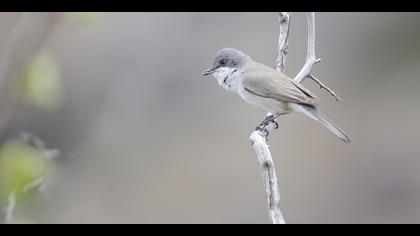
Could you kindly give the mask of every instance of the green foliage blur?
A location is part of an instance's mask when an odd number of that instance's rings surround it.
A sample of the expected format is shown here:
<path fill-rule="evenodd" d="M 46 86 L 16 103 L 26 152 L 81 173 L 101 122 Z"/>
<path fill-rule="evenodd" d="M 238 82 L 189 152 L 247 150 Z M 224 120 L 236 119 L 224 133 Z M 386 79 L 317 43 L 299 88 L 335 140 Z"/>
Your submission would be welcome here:
<path fill-rule="evenodd" d="M 52 171 L 52 161 L 50 158 L 46 158 L 45 153 L 46 150 L 36 147 L 18 137 L 7 142 L 0 147 L 0 190 L 1 200 L 3 203 L 7 203 L 9 195 L 13 193 L 17 204 L 25 200 L 29 200 L 38 193 L 42 184 L 50 178 Z"/>
<path fill-rule="evenodd" d="M 82 25 L 88 25 L 99 21 L 100 17 L 101 18 L 103 13 L 97 12 L 71 12 L 70 15 L 71 19 Z"/>
<path fill-rule="evenodd" d="M 46 52 L 39 52 L 34 58 L 27 68 L 22 79 L 21 93 L 23 100 L 23 102 L 48 111 L 53 111 L 59 108 L 62 103 L 63 93 L 63 85 L 60 76 L 60 71 L 58 66 L 52 55 Z"/>

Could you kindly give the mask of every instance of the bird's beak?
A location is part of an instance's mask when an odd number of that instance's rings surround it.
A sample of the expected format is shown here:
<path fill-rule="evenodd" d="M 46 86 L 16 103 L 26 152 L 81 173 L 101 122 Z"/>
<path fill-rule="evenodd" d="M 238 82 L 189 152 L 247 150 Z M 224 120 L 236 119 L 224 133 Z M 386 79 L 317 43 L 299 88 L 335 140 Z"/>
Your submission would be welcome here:
<path fill-rule="evenodd" d="M 209 75 L 214 73 L 215 72 L 215 68 L 212 67 L 203 72 L 203 76 Z"/>

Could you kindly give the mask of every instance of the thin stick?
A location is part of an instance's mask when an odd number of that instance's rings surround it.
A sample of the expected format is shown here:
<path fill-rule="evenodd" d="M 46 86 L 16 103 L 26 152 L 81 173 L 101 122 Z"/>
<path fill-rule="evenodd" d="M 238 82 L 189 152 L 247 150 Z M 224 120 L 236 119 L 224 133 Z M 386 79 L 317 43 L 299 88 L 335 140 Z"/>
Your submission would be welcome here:
<path fill-rule="evenodd" d="M 316 59 L 315 52 L 315 13 L 310 11 L 307 15 L 308 21 L 308 34 L 307 53 L 306 62 L 294 79 L 296 81 L 300 83 L 310 75 L 313 67 L 316 63 L 321 61 L 321 59 Z"/>
<path fill-rule="evenodd" d="M 318 83 L 321 89 L 325 89 L 327 91 L 333 96 L 336 98 L 336 101 L 342 100 L 342 98 L 338 96 L 335 92 L 324 84 L 318 79 L 313 75 L 311 74 L 310 73 L 309 78 L 310 78 L 316 82 L 317 83 Z"/>
<path fill-rule="evenodd" d="M 279 12 L 279 19 L 280 27 L 278 52 L 278 56 L 276 62 L 276 70 L 281 71 L 279 72 L 284 72 L 285 68 L 286 56 L 288 52 L 288 44 L 289 30 L 291 15 L 291 13 L 287 12 Z"/>
<path fill-rule="evenodd" d="M 6 208 L 5 207 L 6 214 L 4 223 L 7 224 L 9 224 L 13 222 L 14 211 L 16 207 L 16 202 L 15 195 L 13 192 L 9 194 L 8 200 L 8 204 Z"/>

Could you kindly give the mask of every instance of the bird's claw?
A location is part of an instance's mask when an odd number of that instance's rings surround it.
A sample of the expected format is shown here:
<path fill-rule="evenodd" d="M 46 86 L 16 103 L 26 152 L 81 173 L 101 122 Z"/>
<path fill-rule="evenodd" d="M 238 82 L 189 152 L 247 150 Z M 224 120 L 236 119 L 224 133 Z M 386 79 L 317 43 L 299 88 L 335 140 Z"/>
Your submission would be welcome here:
<path fill-rule="evenodd" d="M 274 125 L 274 129 L 278 129 L 279 127 L 279 126 L 278 122 L 274 119 L 272 121 L 275 126 Z"/>
<path fill-rule="evenodd" d="M 259 124 L 261 125 L 257 126 L 255 130 L 260 131 L 264 137 L 268 137 L 269 133 L 268 129 L 266 127 L 271 123 L 273 123 L 274 127 L 273 129 L 278 129 L 279 127 L 279 125 L 277 121 L 275 116 L 272 115 L 267 117 Z"/>
<path fill-rule="evenodd" d="M 269 116 L 262 121 L 260 125 L 260 126 L 264 126 L 265 127 L 270 123 L 272 122 L 274 125 L 274 129 L 280 128 L 279 127 L 279 125 L 277 121 L 276 122 L 276 117 L 272 115 L 270 116 Z"/>

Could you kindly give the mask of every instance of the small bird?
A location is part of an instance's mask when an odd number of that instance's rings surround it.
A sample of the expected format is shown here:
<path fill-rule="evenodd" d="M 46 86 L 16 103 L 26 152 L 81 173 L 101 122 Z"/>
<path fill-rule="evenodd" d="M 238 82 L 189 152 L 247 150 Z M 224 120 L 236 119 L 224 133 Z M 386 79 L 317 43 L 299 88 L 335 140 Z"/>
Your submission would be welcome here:
<path fill-rule="evenodd" d="M 252 60 L 251 57 L 238 50 L 230 48 L 225 48 L 217 53 L 212 66 L 203 73 L 203 76 L 212 75 L 217 79 L 219 86 L 229 91 L 237 93 L 243 99 L 247 102 L 273 115 L 264 120 L 262 124 L 267 124 L 267 122 L 274 121 L 278 116 L 294 112 L 302 113 L 307 116 L 319 122 L 331 131 L 346 143 L 350 143 L 350 140 L 343 130 L 334 124 L 323 115 L 317 108 L 319 104 L 315 95 L 301 84 L 288 77 L 288 76 L 270 67 Z"/>

